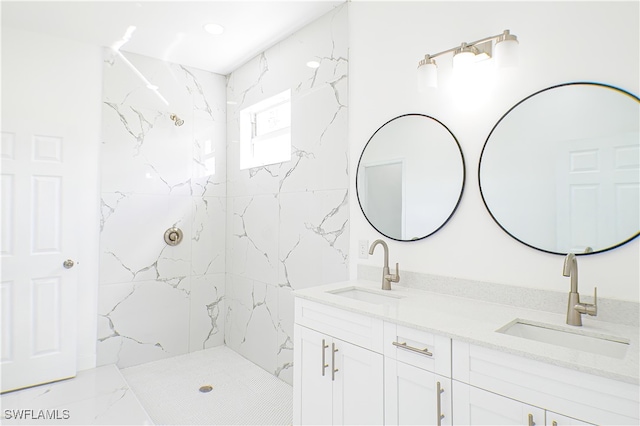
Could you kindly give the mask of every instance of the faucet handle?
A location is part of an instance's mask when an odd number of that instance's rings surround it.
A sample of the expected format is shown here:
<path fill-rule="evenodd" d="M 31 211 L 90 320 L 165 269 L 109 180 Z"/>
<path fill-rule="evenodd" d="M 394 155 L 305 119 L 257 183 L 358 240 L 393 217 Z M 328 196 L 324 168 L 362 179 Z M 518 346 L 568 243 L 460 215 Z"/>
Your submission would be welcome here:
<path fill-rule="evenodd" d="M 579 312 L 583 314 L 587 314 L 591 316 L 597 316 L 597 287 L 594 287 L 594 302 L 593 304 L 585 303 L 580 303 L 575 306 L 575 309 Z"/>
<path fill-rule="evenodd" d="M 399 271 L 399 265 L 400 264 L 396 263 L 395 274 L 392 274 L 388 275 L 388 280 L 391 282 L 399 282 L 400 278 Z"/>

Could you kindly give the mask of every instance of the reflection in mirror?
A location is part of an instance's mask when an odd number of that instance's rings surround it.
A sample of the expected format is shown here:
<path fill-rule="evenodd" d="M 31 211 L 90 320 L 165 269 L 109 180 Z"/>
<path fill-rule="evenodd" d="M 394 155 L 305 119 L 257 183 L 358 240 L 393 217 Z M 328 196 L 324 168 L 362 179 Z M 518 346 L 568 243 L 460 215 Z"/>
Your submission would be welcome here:
<path fill-rule="evenodd" d="M 640 134 L 640 105 L 638 97 L 618 88 L 602 84 L 577 82 L 554 86 L 535 93 L 516 104 L 497 122 L 487 139 L 480 158 L 479 173 L 480 190 L 486 207 L 499 226 L 515 239 L 531 247 L 547 252 L 564 255 L 568 253 L 585 254 L 601 252 L 620 246 L 638 236 L 640 227 Z"/>
<path fill-rule="evenodd" d="M 434 118 L 419 114 L 407 114 L 392 119 L 379 128 L 368 141 L 358 163 L 356 182 L 356 190 L 361 209 L 369 222 L 379 233 L 394 240 L 407 241 L 422 239 L 439 230 L 453 214 L 461 198 L 465 179 L 464 157 L 457 140 L 447 127 Z"/>

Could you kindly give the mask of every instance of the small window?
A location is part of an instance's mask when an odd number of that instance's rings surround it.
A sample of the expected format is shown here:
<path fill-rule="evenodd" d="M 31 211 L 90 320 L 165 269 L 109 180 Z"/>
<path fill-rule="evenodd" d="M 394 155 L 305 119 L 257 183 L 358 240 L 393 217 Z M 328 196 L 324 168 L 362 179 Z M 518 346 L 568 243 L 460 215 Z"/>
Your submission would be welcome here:
<path fill-rule="evenodd" d="M 240 168 L 244 169 L 289 161 L 291 157 L 291 100 L 290 89 L 242 110 L 240 114 Z"/>

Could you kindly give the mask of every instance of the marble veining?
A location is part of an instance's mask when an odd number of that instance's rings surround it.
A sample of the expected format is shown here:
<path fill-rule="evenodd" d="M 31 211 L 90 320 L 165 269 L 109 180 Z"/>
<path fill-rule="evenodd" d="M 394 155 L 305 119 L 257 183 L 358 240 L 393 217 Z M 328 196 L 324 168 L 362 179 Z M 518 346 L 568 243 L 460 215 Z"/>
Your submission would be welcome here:
<path fill-rule="evenodd" d="M 288 169 L 283 177 L 279 180 L 278 191 L 280 192 L 284 183 L 287 178 L 292 175 L 300 163 L 304 159 L 315 159 L 315 155 L 311 152 L 309 152 L 296 148 L 295 145 L 292 145 L 292 149 L 291 156 L 296 158 L 293 165 Z M 272 173 L 271 175 L 275 177 Z"/>
<path fill-rule="evenodd" d="M 240 94 L 240 98 L 238 102 L 238 106 L 240 107 L 244 106 L 246 98 L 248 93 L 255 88 L 260 87 L 261 82 L 266 73 L 269 71 L 268 60 L 267 62 L 266 52 L 262 52 L 258 57 L 257 65 L 258 71 L 257 77 L 254 82 L 244 89 Z"/>
<path fill-rule="evenodd" d="M 293 290 L 346 279 L 348 275 L 349 187 L 347 128 L 348 78 L 347 9 L 339 7 L 258 56 L 230 74 L 227 86 L 227 98 L 231 103 L 228 110 L 227 131 L 227 201 L 228 205 L 227 244 L 227 306 L 225 338 L 227 345 L 288 383 L 292 382 L 293 358 Z M 243 170 L 239 170 L 239 118 L 241 109 L 288 89 L 292 90 L 292 136 L 291 159 L 285 162 Z M 321 65 L 314 70 L 305 65 L 311 59 L 317 60 Z"/>
<path fill-rule="evenodd" d="M 133 120 L 130 116 L 129 120 L 122 111 L 120 111 L 119 105 L 112 102 L 103 102 L 109 107 L 114 110 L 127 133 L 133 138 L 135 142 L 133 146 L 133 155 L 135 156 L 140 155 L 140 149 L 144 143 L 147 134 L 154 126 L 156 119 L 162 115 L 158 111 L 151 121 L 146 118 L 142 112 L 130 106 L 128 108 L 134 115 Z M 134 123 L 136 117 L 137 119 L 136 127 L 134 130 Z"/>
<path fill-rule="evenodd" d="M 194 109 L 197 111 L 202 111 L 212 120 L 216 120 L 212 107 L 207 100 L 205 91 L 200 83 L 198 78 L 194 75 L 194 73 L 185 66 L 179 65 L 180 69 L 186 78 L 185 79 L 187 83 L 185 88 L 188 93 L 197 95 L 197 97 L 194 101 Z"/>
<path fill-rule="evenodd" d="M 305 227 L 328 242 L 331 247 L 336 248 L 346 263 L 348 258 L 348 254 L 335 247 L 335 244 L 338 238 L 340 238 L 347 228 L 348 223 L 348 219 L 342 221 L 342 224 L 336 229 L 331 229 L 327 223 L 339 213 L 341 209 L 343 209 L 348 206 L 348 191 L 346 191 L 343 199 L 339 206 L 331 210 L 321 221 L 318 225 L 310 223 L 305 223 Z"/>
<path fill-rule="evenodd" d="M 101 229 L 101 252 L 98 363 L 116 362 L 120 366 L 128 366 L 225 343 L 269 372 L 291 383 L 293 363 L 293 290 L 347 278 L 348 274 L 348 211 L 349 187 L 347 134 L 348 78 L 347 7 L 339 7 L 258 56 L 225 78 L 187 67 L 123 52 L 127 58 L 158 90 L 170 105 L 163 104 L 117 57 L 108 57 L 104 64 Z M 292 150 L 291 161 L 244 170 L 239 170 L 239 110 L 286 89 L 292 89 Z M 166 247 L 161 236 L 170 225 L 183 229 L 184 241 L 176 247 Z M 168 116 L 175 113 L 186 122 L 177 128 Z M 314 70 L 304 65 L 312 57 L 321 64 Z"/>
<path fill-rule="evenodd" d="M 103 117 L 101 164 L 101 210 L 100 273 L 97 356 L 98 365 L 113 363 L 125 367 L 224 344 L 225 314 L 226 309 L 224 277 L 226 258 L 226 142 L 224 138 L 226 124 L 225 77 L 184 66 L 123 52 L 125 56 L 158 90 L 169 104 L 165 104 L 117 57 L 109 57 L 104 64 Z M 179 227 L 185 236 L 178 246 L 167 246 L 162 236 L 169 227 Z M 178 128 L 169 117 L 176 113 L 185 123 Z"/>

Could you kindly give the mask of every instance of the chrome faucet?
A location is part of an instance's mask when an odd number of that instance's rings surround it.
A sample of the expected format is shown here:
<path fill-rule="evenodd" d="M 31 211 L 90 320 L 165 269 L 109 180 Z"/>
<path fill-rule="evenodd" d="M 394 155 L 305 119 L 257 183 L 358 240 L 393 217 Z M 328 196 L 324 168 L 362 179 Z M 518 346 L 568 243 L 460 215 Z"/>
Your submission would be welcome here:
<path fill-rule="evenodd" d="M 578 326 L 582 326 L 582 314 L 587 314 L 591 316 L 597 316 L 597 288 L 594 288 L 594 304 L 582 303 L 580 301 L 580 296 L 578 292 L 578 284 L 577 261 L 576 257 L 574 253 L 568 253 L 564 260 L 563 273 L 565 277 L 571 277 L 571 288 L 568 299 L 567 316 L 566 323 L 569 325 Z"/>
<path fill-rule="evenodd" d="M 389 262 L 388 247 L 386 243 L 379 239 L 374 241 L 370 247 L 369 252 L 370 255 L 373 255 L 375 247 L 379 244 L 383 246 L 384 252 L 384 262 L 382 280 L 382 290 L 391 290 L 390 282 L 399 282 L 400 279 L 398 263 L 396 263 L 396 270 L 395 274 L 390 274 L 389 266 Z"/>

